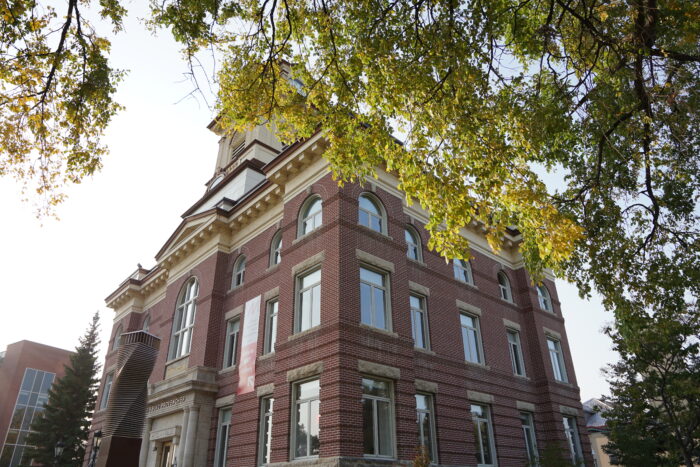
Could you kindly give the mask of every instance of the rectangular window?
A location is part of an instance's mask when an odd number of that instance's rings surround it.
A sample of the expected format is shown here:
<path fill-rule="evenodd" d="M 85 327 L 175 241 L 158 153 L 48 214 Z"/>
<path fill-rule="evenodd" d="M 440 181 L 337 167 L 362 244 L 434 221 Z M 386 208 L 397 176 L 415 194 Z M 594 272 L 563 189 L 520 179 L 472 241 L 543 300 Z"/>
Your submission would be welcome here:
<path fill-rule="evenodd" d="M 418 431 L 419 436 L 418 445 L 424 448 L 429 457 L 432 462 L 437 462 L 436 456 L 435 437 L 435 425 L 433 411 L 432 396 L 420 393 L 415 395 L 416 403 Z"/>
<path fill-rule="evenodd" d="M 110 373 L 106 376 L 100 404 L 100 410 L 106 409 L 108 402 L 109 398 L 114 375 L 114 373 Z"/>
<path fill-rule="evenodd" d="M 277 324 L 278 308 L 279 304 L 277 299 L 268 302 L 265 321 L 265 331 L 264 352 L 265 354 L 274 352 L 277 333 Z"/>
<path fill-rule="evenodd" d="M 226 338 L 225 345 L 224 368 L 228 368 L 237 364 L 237 353 L 239 340 L 240 326 L 240 320 L 237 318 L 228 321 L 227 324 Z"/>
<path fill-rule="evenodd" d="M 259 460 L 258 464 L 260 465 L 269 464 L 271 459 L 272 426 L 272 422 L 274 399 L 270 397 L 261 398 L 260 434 L 260 440 L 259 442 L 260 450 L 258 458 Z"/>
<path fill-rule="evenodd" d="M 389 382 L 363 378 L 362 383 L 363 394 L 362 398 L 363 410 L 363 418 L 364 452 L 365 456 L 388 457 L 394 457 L 393 420 L 393 412 L 391 396 L 391 386 Z"/>
<path fill-rule="evenodd" d="M 231 408 L 227 408 L 219 410 L 219 421 L 217 433 L 214 467 L 223 467 L 226 465 L 226 461 L 228 448 L 228 442 L 231 419 Z"/>
<path fill-rule="evenodd" d="M 389 323 L 387 317 L 387 275 L 361 267 L 360 272 L 361 312 L 361 323 L 382 329 L 389 329 Z"/>
<path fill-rule="evenodd" d="M 320 399 L 319 395 L 320 389 L 319 380 L 313 380 L 299 383 L 294 386 L 294 420 L 293 424 L 294 430 L 294 437 L 292 442 L 294 459 L 319 456 L 320 444 L 319 435 L 320 431 L 319 427 L 320 417 Z"/>
<path fill-rule="evenodd" d="M 495 459 L 495 451 L 493 439 L 493 433 L 489 409 L 487 406 L 474 404 L 471 407 L 471 412 L 474 425 L 475 444 L 476 446 L 475 453 L 478 466 L 493 466 L 496 464 Z"/>
<path fill-rule="evenodd" d="M 528 460 L 532 463 L 536 462 L 539 456 L 537 448 L 533 417 L 531 413 L 527 412 L 520 412 L 521 427 L 522 427 L 524 439 Z"/>
<path fill-rule="evenodd" d="M 302 275 L 298 279 L 297 286 L 298 290 L 297 295 L 297 314 L 296 331 L 301 332 L 319 325 L 320 323 L 321 282 L 321 270 L 319 269 Z"/>
<path fill-rule="evenodd" d="M 428 332 L 427 323 L 427 318 L 425 310 L 425 298 L 411 294 L 410 301 L 412 330 L 415 348 L 416 347 L 427 349 L 429 348 Z"/>
<path fill-rule="evenodd" d="M 522 350 L 518 331 L 512 330 L 507 330 L 507 336 L 512 365 L 513 373 L 519 376 L 525 376 L 525 373 Z"/>
<path fill-rule="evenodd" d="M 483 364 L 483 358 L 481 349 L 480 334 L 478 318 L 474 316 L 465 314 L 460 314 L 462 338 L 464 347 L 465 360 L 470 362 Z"/>
<path fill-rule="evenodd" d="M 568 382 L 567 375 L 562 353 L 561 346 L 559 341 L 551 338 L 547 338 L 547 344 L 554 375 L 554 377 L 557 381 Z"/>
<path fill-rule="evenodd" d="M 575 417 L 565 416 L 563 419 L 563 423 L 572 462 L 577 465 L 583 458 L 578 432 L 576 419 Z"/>

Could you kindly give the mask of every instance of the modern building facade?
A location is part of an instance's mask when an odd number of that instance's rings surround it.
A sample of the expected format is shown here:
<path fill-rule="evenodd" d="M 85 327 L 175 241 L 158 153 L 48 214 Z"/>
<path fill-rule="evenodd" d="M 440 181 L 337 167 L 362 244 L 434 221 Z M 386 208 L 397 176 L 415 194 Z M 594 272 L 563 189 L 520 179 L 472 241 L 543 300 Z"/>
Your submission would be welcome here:
<path fill-rule="evenodd" d="M 71 352 L 58 348 L 25 340 L 8 345 L 5 351 L 0 354 L 0 438 L 3 442 L 0 451 L 0 467 L 15 467 L 21 465 L 28 465 L 29 461 L 24 455 L 27 447 L 26 440 L 32 421 L 40 416 L 48 399 L 48 392 L 54 381 L 63 377 L 65 373 L 64 366 L 69 364 Z"/>
<path fill-rule="evenodd" d="M 592 465 L 583 414 L 556 288 L 551 277 L 533 287 L 518 251 L 518 232 L 509 232 L 505 249 L 497 255 L 489 249 L 478 224 L 462 230 L 474 248 L 472 261 L 447 261 L 426 248 L 428 214 L 416 205 L 408 206 L 392 174 L 379 170 L 379 179 L 340 187 L 332 179 L 323 153 L 327 145 L 322 133 L 284 148 L 267 129 L 260 126 L 248 132 L 221 136 L 215 172 L 203 197 L 184 213 L 182 223 L 157 254 L 153 269 L 139 268 L 106 299 L 115 314 L 110 350 L 106 358 L 93 431 L 102 429 L 121 333 L 143 329 L 161 338 L 161 349 L 150 379 L 140 466 L 253 466 L 266 464 L 323 465 L 389 465 L 413 461 L 421 451 L 439 465 L 523 466 L 546 445 L 555 441 L 575 458 Z"/>

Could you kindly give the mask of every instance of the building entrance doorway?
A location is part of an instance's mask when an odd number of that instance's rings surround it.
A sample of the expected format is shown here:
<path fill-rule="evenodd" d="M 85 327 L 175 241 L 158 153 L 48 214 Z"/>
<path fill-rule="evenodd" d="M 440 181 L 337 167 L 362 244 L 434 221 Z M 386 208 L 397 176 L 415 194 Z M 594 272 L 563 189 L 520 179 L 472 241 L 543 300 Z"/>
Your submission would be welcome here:
<path fill-rule="evenodd" d="M 160 467 L 171 467 L 173 463 L 173 447 L 171 442 L 163 442 L 161 449 L 161 456 L 160 461 L 158 465 Z"/>

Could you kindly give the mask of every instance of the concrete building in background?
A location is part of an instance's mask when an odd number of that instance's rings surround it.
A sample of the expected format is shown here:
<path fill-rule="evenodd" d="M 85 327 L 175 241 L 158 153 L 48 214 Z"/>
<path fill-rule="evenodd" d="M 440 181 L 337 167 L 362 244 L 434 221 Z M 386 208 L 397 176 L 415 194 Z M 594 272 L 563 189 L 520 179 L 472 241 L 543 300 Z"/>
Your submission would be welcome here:
<path fill-rule="evenodd" d="M 605 452 L 603 448 L 608 442 L 608 431 L 607 422 L 604 411 L 612 409 L 610 405 L 597 398 L 593 398 L 583 403 L 583 407 L 588 435 L 590 441 L 592 453 L 596 467 L 611 467 L 613 464 L 609 455 Z"/>
<path fill-rule="evenodd" d="M 39 417 L 48 398 L 48 392 L 53 382 L 64 376 L 64 366 L 68 364 L 72 352 L 58 348 L 24 340 L 9 345 L 5 351 L 0 354 L 0 439 L 3 443 L 0 450 L 0 467 L 15 467 L 30 460 L 23 458 L 26 446 L 25 440 L 33 419 Z"/>
<path fill-rule="evenodd" d="M 556 287 L 550 275 L 541 286 L 533 286 L 518 250 L 519 232 L 511 230 L 499 255 L 491 251 L 477 223 L 462 231 L 474 247 L 472 261 L 448 261 L 426 248 L 428 213 L 416 205 L 408 206 L 393 174 L 380 170 L 376 180 L 339 187 L 331 177 L 323 153 L 328 144 L 321 133 L 284 147 L 262 126 L 245 133 L 223 134 L 214 122 L 210 127 L 222 139 L 214 171 L 203 196 L 183 214 L 182 222 L 156 255 L 156 265 L 152 269 L 139 268 L 105 300 L 115 315 L 92 431 L 102 430 L 122 333 L 143 329 L 161 339 L 161 349 L 150 377 L 140 465 L 150 467 L 293 465 L 390 465 L 414 460 L 422 447 L 434 463 L 448 465 L 523 466 L 549 443 L 558 443 L 573 457 L 593 466 L 586 427 Z"/>

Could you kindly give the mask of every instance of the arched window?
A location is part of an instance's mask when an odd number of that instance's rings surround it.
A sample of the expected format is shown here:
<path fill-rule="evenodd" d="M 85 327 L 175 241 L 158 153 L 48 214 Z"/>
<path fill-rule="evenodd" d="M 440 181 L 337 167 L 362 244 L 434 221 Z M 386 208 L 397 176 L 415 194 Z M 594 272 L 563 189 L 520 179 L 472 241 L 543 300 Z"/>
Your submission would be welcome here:
<path fill-rule="evenodd" d="M 453 266 L 454 278 L 458 280 L 469 284 L 473 284 L 473 279 L 470 264 L 468 261 L 464 261 L 460 259 L 453 259 Z"/>
<path fill-rule="evenodd" d="M 550 295 L 546 287 L 542 283 L 536 287 L 537 290 L 538 300 L 540 308 L 546 311 L 553 312 L 551 300 Z"/>
<path fill-rule="evenodd" d="M 232 289 L 243 285 L 244 281 L 246 261 L 246 256 L 241 255 L 237 260 L 234 266 L 233 272 L 233 276 Z"/>
<path fill-rule="evenodd" d="M 271 244 L 270 259 L 270 266 L 273 266 L 279 264 L 281 260 L 282 236 L 282 232 L 281 230 L 274 234 Z"/>
<path fill-rule="evenodd" d="M 507 301 L 512 302 L 512 295 L 511 288 L 509 280 L 507 276 L 504 272 L 498 272 L 497 276 L 500 292 L 501 298 Z"/>
<path fill-rule="evenodd" d="M 123 328 L 122 325 L 119 325 L 116 330 L 114 336 L 111 350 L 114 351 L 118 349 L 119 347 L 120 342 L 120 337 L 123 332 Z"/>
<path fill-rule="evenodd" d="M 422 253 L 420 239 L 418 235 L 412 227 L 406 227 L 405 232 L 405 239 L 407 246 L 407 257 L 414 260 L 418 261 L 422 261 Z"/>
<path fill-rule="evenodd" d="M 170 360 L 189 354 L 196 311 L 196 301 L 198 294 L 198 284 L 197 279 L 193 277 L 185 283 L 178 298 L 173 324 L 169 355 Z"/>
<path fill-rule="evenodd" d="M 150 324 L 151 317 L 149 312 L 149 314 L 147 314 L 143 321 L 142 328 L 143 331 L 148 332 L 149 332 Z"/>
<path fill-rule="evenodd" d="M 382 209 L 379 205 L 379 202 L 370 195 L 364 192 L 359 198 L 359 203 L 358 220 L 359 224 L 381 233 L 385 231 L 385 222 Z"/>
<path fill-rule="evenodd" d="M 320 197 L 314 196 L 306 201 L 301 211 L 301 214 L 299 222 L 299 236 L 309 233 L 322 225 L 322 201 Z"/>

